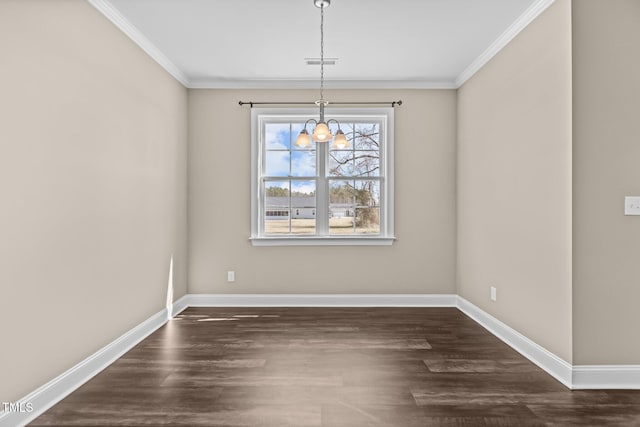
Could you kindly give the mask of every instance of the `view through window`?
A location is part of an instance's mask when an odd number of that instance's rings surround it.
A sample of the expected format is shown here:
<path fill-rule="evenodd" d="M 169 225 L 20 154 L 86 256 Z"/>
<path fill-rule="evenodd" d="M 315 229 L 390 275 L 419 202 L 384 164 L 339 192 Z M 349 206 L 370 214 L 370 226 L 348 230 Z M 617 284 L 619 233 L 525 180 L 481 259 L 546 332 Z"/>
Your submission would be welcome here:
<path fill-rule="evenodd" d="M 391 156 L 390 141 L 388 134 L 388 114 L 361 114 L 336 117 L 349 142 L 349 146 L 343 149 L 332 148 L 330 143 L 313 143 L 308 149 L 295 146 L 294 141 L 303 128 L 306 117 L 293 114 L 275 114 L 264 108 L 265 113 L 255 116 L 258 135 L 254 142 L 254 175 L 258 191 L 255 197 L 258 206 L 253 208 L 257 230 L 253 230 L 254 237 L 370 237 L 388 237 L 390 214 L 390 168 L 388 162 Z M 330 127 L 334 135 L 338 125 L 332 123 Z"/>

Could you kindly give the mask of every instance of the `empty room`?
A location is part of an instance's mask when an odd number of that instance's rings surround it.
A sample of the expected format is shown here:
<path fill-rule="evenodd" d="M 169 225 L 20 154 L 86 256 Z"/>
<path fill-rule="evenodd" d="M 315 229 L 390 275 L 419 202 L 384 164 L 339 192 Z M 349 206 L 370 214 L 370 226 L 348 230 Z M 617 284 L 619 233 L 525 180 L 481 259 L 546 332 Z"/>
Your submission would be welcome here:
<path fill-rule="evenodd" d="M 467 426 L 640 426 L 640 276 L 635 273 L 640 257 L 640 33 L 640 0 L 243 0 L 0 0 L 0 426 L 127 426 L 160 425 L 248 427 Z"/>

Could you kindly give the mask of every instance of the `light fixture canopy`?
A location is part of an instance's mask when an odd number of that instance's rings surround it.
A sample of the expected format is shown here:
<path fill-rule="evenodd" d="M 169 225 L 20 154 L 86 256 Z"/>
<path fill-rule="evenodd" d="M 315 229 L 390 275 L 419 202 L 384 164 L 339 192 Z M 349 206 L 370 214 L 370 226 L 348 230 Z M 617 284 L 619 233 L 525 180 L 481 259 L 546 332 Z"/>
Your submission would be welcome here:
<path fill-rule="evenodd" d="M 320 67 L 321 71 L 320 76 L 320 99 L 315 102 L 319 107 L 319 120 L 311 119 L 307 120 L 303 129 L 296 138 L 295 145 L 301 148 L 309 148 L 311 145 L 311 138 L 314 142 L 321 143 L 328 142 L 333 140 L 332 148 L 344 149 L 349 147 L 349 143 L 337 120 L 333 119 L 325 120 L 325 107 L 330 103 L 324 97 L 324 35 L 324 9 L 332 4 L 330 0 L 314 0 L 314 5 L 321 9 L 320 36 Z M 334 140 L 334 136 L 329 127 L 329 122 L 335 122 L 338 128 Z M 310 138 L 307 130 L 307 125 L 311 122 L 315 123 L 315 127 Z"/>

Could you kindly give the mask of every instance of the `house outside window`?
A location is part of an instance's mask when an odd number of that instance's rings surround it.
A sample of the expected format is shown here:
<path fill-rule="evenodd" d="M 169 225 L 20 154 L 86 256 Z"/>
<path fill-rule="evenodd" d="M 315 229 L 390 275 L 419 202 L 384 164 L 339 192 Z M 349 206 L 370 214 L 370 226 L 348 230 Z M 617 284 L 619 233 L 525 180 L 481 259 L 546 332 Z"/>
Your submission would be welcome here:
<path fill-rule="evenodd" d="M 295 147 L 294 141 L 308 118 L 317 118 L 318 111 L 314 109 L 283 109 L 253 108 L 252 113 L 252 170 L 251 239 L 254 245 L 387 245 L 393 243 L 393 108 L 326 109 L 326 118 L 337 119 L 350 144 L 346 149 L 332 149 L 330 143 L 314 143 L 308 148 Z M 337 127 L 333 122 L 330 130 L 335 134 Z M 306 129 L 310 132 L 314 129 L 312 124 Z M 284 211 L 287 215 L 273 215 Z"/>

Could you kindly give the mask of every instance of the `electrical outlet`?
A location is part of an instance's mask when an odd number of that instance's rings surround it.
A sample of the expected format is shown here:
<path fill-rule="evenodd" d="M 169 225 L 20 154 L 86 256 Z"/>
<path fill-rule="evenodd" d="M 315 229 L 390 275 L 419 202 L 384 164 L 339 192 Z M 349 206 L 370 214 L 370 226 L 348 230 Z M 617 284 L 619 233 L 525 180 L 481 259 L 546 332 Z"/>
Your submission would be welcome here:
<path fill-rule="evenodd" d="M 492 301 L 497 301 L 497 291 L 496 287 L 492 286 L 490 288 L 490 297 Z"/>
<path fill-rule="evenodd" d="M 230 282 L 235 282 L 235 271 L 228 271 L 227 274 L 227 281 Z"/>
<path fill-rule="evenodd" d="M 640 215 L 640 197 L 625 196 L 625 215 Z"/>

